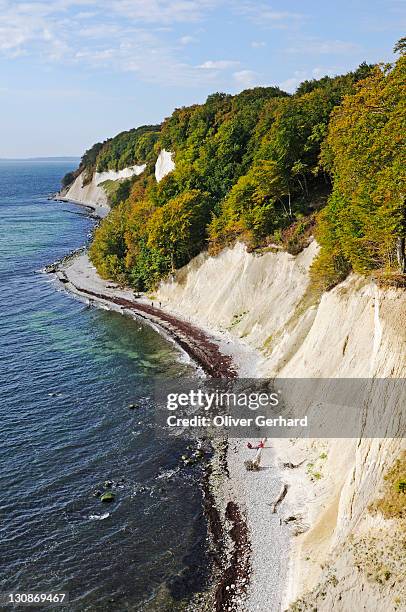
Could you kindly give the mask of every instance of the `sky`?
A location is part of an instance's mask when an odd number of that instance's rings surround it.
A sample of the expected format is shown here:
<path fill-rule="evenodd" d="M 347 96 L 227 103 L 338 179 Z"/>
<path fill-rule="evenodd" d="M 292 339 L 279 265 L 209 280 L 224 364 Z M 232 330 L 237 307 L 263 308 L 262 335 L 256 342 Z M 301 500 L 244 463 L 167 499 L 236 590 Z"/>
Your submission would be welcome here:
<path fill-rule="evenodd" d="M 400 0 L 211 0 L 0 0 L 0 157 L 80 155 L 93 144 L 138 125 L 159 123 L 176 108 L 204 101 L 208 94 L 218 91 L 236 93 L 250 87 L 276 85 L 292 93 L 302 80 L 343 73 L 355 68 L 362 62 L 394 61 L 392 50 L 395 42 L 405 34 L 406 1 Z"/>

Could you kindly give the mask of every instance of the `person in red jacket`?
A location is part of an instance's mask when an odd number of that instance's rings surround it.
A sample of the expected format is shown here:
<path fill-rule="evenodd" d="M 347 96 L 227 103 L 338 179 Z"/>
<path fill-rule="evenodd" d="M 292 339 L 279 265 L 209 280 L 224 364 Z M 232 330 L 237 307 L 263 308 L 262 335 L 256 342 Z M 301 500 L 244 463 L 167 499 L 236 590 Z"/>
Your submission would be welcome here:
<path fill-rule="evenodd" d="M 258 445 L 254 446 L 249 442 L 247 444 L 247 448 L 257 450 L 265 447 L 265 440 L 261 440 Z"/>

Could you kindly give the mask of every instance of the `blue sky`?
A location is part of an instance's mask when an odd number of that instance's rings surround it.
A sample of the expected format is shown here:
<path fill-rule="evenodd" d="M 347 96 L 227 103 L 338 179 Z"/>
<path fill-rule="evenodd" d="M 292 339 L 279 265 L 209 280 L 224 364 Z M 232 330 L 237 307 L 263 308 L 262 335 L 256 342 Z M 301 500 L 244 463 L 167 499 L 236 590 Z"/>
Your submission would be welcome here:
<path fill-rule="evenodd" d="M 393 61 L 392 46 L 405 33 L 405 0 L 306 0 L 263 0 L 0 0 L 0 157 L 15 157 L 61 155 L 80 155 L 93 143 L 140 124 L 159 122 L 176 107 L 204 101 L 207 95 L 215 91 L 237 92 L 255 85 L 277 85 L 291 92 L 304 79 L 345 72 L 362 62 Z"/>

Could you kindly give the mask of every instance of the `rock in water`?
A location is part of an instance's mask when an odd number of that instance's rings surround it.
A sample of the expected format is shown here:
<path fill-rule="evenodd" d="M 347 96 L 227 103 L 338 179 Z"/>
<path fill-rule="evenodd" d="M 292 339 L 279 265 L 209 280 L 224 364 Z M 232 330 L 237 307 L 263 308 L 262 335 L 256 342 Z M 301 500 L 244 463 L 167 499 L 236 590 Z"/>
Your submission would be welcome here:
<path fill-rule="evenodd" d="M 100 500 L 103 502 L 111 502 L 115 500 L 115 495 L 113 492 L 109 491 L 107 492 L 105 492 L 102 496 L 101 494 Z"/>

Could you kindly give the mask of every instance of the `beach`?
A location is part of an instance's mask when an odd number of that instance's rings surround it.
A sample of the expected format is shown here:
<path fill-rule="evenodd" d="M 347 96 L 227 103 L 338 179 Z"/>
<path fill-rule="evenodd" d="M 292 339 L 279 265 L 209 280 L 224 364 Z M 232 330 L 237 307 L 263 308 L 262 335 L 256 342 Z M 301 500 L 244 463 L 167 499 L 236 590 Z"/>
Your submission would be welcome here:
<path fill-rule="evenodd" d="M 60 177 L 72 167 L 65 162 L 1 163 L 0 190 L 3 234 L 9 237 L 1 243 L 1 271 L 5 284 L 1 326 L 7 338 L 1 349 L 4 372 L 1 397 L 2 471 L 3 510 L 8 518 L 1 525 L 2 578 L 4 590 L 69 592 L 69 609 L 132 609 L 159 602 L 186 599 L 207 580 L 209 562 L 205 553 L 206 527 L 199 484 L 202 466 L 184 467 L 181 460 L 189 442 L 168 439 L 156 440 L 153 404 L 154 381 L 195 374 L 190 360 L 147 323 L 101 309 L 87 307 L 86 302 L 70 297 L 52 275 L 41 272 L 49 263 L 85 245 L 94 226 L 94 219 L 75 205 L 48 200 L 48 194 L 57 188 Z M 116 496 L 113 503 L 104 504 L 97 495 L 108 489 Z"/>
<path fill-rule="evenodd" d="M 217 610 L 282 610 L 282 601 L 286 590 L 290 535 L 289 527 L 283 522 L 278 512 L 272 512 L 272 504 L 277 499 L 283 485 L 282 478 L 273 443 L 266 441 L 259 472 L 247 472 L 243 461 L 253 458 L 253 451 L 247 448 L 247 439 L 229 439 L 222 444 L 214 442 L 215 454 L 208 481 L 212 507 L 209 512 L 209 524 L 214 542 L 223 558 L 215 571 L 215 584 L 214 595 Z M 133 291 L 99 277 L 84 250 L 48 267 L 48 271 L 56 275 L 63 288 L 74 294 L 89 305 L 119 312 L 125 315 L 144 320 L 177 345 L 208 375 L 215 378 L 253 377 L 261 371 L 262 359 L 259 354 L 225 332 L 216 334 L 174 314 L 167 305 L 151 297 L 134 295 Z M 214 533 L 213 524 L 221 522 L 220 533 Z"/>
<path fill-rule="evenodd" d="M 304 414 L 313 409 L 314 395 L 333 378 L 393 377 L 396 372 L 404 372 L 403 332 L 400 327 L 404 316 L 404 295 L 401 291 L 383 290 L 353 274 L 333 290 L 316 299 L 309 290 L 309 267 L 318 248 L 315 240 L 297 256 L 271 251 L 259 256 L 250 253 L 240 244 L 224 250 L 215 258 L 203 253 L 160 285 L 155 294 L 135 299 L 132 291 L 100 279 L 83 251 L 54 269 L 66 288 L 88 303 L 144 319 L 180 346 L 203 370 L 214 358 L 214 376 L 256 377 L 280 381 L 294 379 L 285 389 L 290 402 Z M 385 464 L 394 459 L 404 446 L 401 439 L 342 438 L 340 428 L 333 438 L 274 438 L 266 442 L 259 472 L 245 471 L 244 460 L 253 459 L 253 451 L 247 448 L 247 440 L 227 440 L 215 447 L 206 499 L 216 557 L 223 559 L 215 568 L 216 610 L 285 610 L 295 602 L 305 605 L 309 602 L 325 612 L 344 609 L 356 591 L 370 604 L 379 600 L 385 606 L 393 596 L 389 588 L 379 590 L 354 567 L 353 537 L 372 551 L 374 534 L 381 524 L 378 516 L 372 517 L 366 510 L 378 492 Z M 382 416 L 383 397 L 375 401 L 373 394 L 368 400 L 367 422 L 372 430 L 386 423 Z M 310 379 L 313 391 L 303 396 L 302 378 Z M 398 577 L 398 562 L 389 558 L 385 561 Z M 338 580 L 347 586 L 345 592 L 336 588 Z M 401 403 L 394 404 L 394 413 L 401 411 Z M 388 546 L 390 530 L 382 537 Z M 194 609 L 212 609 L 199 604 Z M 402 583 L 396 577 L 399 593 Z"/>
<path fill-rule="evenodd" d="M 1 310 L 0 477 L 0 555 L 2 571 L 0 601 L 13 605 L 62 604 L 68 612 L 293 612 L 406 611 L 406 138 L 406 43 L 398 0 L 381 10 L 378 3 L 324 3 L 314 7 L 288 3 L 157 0 L 153 2 L 70 0 L 42 3 L 2 0 L 3 63 L 9 86 L 2 89 L 4 127 L 0 153 L 0 270 L 3 301 Z"/>

